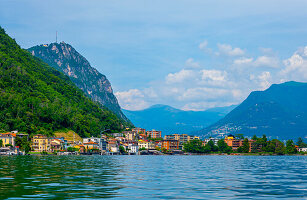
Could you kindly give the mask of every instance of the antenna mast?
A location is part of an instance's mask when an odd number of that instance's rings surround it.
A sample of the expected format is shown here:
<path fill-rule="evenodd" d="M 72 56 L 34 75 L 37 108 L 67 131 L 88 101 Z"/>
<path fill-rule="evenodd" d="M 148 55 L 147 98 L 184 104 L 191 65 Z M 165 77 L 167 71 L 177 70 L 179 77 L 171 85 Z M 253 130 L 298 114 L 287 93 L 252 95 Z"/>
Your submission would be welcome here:
<path fill-rule="evenodd" d="M 57 30 L 56 32 L 56 44 L 57 42 Z"/>

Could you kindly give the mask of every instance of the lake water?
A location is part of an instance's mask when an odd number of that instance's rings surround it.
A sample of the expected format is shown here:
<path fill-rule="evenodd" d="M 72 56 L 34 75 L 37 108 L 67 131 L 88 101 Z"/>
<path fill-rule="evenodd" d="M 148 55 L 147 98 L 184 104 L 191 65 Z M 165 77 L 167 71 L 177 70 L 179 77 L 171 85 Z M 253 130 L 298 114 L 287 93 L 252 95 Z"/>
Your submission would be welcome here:
<path fill-rule="evenodd" d="M 94 199 L 107 198 L 130 199 L 248 199 L 278 199 L 282 198 L 295 199 L 307 199 L 307 156 L 10 156 L 1 156 L 0 161 L 0 199 Z"/>

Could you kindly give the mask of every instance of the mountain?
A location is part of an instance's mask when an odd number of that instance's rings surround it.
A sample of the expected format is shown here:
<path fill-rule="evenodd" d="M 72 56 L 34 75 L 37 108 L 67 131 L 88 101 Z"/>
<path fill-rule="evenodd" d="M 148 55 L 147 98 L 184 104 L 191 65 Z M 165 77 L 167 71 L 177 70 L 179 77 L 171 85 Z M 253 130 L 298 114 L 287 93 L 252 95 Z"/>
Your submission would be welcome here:
<path fill-rule="evenodd" d="M 62 72 L 68 76 L 74 83 L 90 97 L 95 101 L 99 102 L 108 108 L 118 116 L 129 124 L 130 122 L 127 117 L 123 114 L 119 105 L 117 99 L 114 94 L 110 83 L 106 76 L 97 71 L 95 68 L 91 67 L 90 63 L 81 55 L 70 45 L 63 42 L 35 46 L 28 49 L 33 55 L 41 59 L 49 65 Z"/>
<path fill-rule="evenodd" d="M 286 139 L 295 139 L 299 137 L 307 137 L 307 106 L 306 102 L 307 96 L 307 83 L 290 82 L 279 84 L 273 84 L 271 87 L 264 91 L 256 91 L 251 93 L 245 101 L 244 101 L 237 107 L 223 118 L 216 123 L 196 133 L 205 137 L 212 136 L 222 136 L 228 133 L 236 134 L 237 133 L 243 134 L 246 136 L 251 136 L 255 134 L 258 136 L 265 134 L 273 138 Z"/>
<path fill-rule="evenodd" d="M 136 111 L 122 110 L 125 114 L 132 122 L 135 126 L 140 127 L 147 129 L 152 129 L 161 130 L 163 135 L 167 134 L 178 133 L 189 133 L 192 131 L 199 130 L 217 121 L 223 117 L 236 106 L 223 107 L 219 108 L 210 109 L 206 111 L 185 111 L 181 110 L 165 105 L 156 105 L 144 110 Z"/>
<path fill-rule="evenodd" d="M 27 51 L 22 49 L 16 42 L 5 33 L 4 29 L 0 28 L 0 124 L 0 130 L 16 130 L 32 134 L 40 133 L 42 134 L 51 135 L 54 131 L 66 129 L 74 131 L 83 137 L 93 135 L 98 135 L 101 130 L 108 129 L 115 131 L 120 131 L 123 126 L 119 118 L 107 109 L 104 109 L 102 105 L 94 102 L 88 97 L 65 75 L 61 72 L 49 66 L 40 59 L 33 56 Z"/>

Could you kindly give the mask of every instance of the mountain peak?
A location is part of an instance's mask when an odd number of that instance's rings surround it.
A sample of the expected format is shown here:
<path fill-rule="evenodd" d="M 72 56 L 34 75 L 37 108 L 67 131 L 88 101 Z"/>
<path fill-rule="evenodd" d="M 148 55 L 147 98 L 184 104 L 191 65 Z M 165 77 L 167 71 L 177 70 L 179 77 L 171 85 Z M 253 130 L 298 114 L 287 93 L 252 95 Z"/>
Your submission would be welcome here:
<path fill-rule="evenodd" d="M 90 97 L 95 101 L 99 102 L 106 107 L 112 111 L 118 116 L 126 122 L 130 123 L 128 119 L 122 112 L 117 100 L 114 94 L 110 83 L 106 76 L 102 74 L 96 69 L 92 67 L 85 57 L 84 57 L 78 52 L 69 44 L 64 42 L 56 43 L 44 44 L 32 47 L 28 49 L 32 54 L 34 56 L 38 57 L 51 66 L 69 76 L 72 81 L 82 90 Z"/>

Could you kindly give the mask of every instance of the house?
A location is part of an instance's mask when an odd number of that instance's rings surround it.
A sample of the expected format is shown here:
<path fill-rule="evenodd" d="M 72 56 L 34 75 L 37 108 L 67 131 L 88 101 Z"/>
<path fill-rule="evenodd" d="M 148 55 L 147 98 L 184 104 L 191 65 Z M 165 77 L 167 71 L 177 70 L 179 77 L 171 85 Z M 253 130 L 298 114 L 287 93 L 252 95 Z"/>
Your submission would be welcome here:
<path fill-rule="evenodd" d="M 139 136 L 137 132 L 131 131 L 124 131 L 123 134 L 124 134 L 126 139 L 131 141 L 138 140 L 138 136 Z"/>
<path fill-rule="evenodd" d="M 87 148 L 83 145 L 75 145 L 74 147 L 76 150 L 77 148 L 80 153 L 85 153 L 86 152 L 85 148 Z"/>
<path fill-rule="evenodd" d="M 177 140 L 163 140 L 162 143 L 162 149 L 171 150 L 178 150 L 179 148 L 179 141 Z"/>
<path fill-rule="evenodd" d="M 123 133 L 111 133 L 111 134 L 114 138 L 117 137 L 123 137 Z"/>
<path fill-rule="evenodd" d="M 140 140 L 139 139 L 138 144 L 139 149 L 144 148 L 147 150 L 155 149 L 155 143 L 154 142 L 150 142 L 146 140 Z"/>
<path fill-rule="evenodd" d="M 90 151 L 95 151 L 99 150 L 99 144 L 95 142 L 91 141 L 90 141 L 88 142 L 87 142 L 83 144 L 85 148 L 85 150 Z"/>
<path fill-rule="evenodd" d="M 133 154 L 137 155 L 138 153 L 139 147 L 137 143 L 135 142 L 125 142 L 124 144 L 123 142 L 123 146 L 128 153 L 129 154 Z"/>
<path fill-rule="evenodd" d="M 108 140 L 107 146 L 108 144 L 107 148 L 109 152 L 115 153 L 119 153 L 119 147 L 116 140 L 110 140 L 109 142 Z"/>
<path fill-rule="evenodd" d="M 154 138 L 161 138 L 161 131 L 151 130 L 152 131 L 147 131 L 146 133 L 147 137 Z"/>
<path fill-rule="evenodd" d="M 83 144 L 91 142 L 93 142 L 98 144 L 98 148 L 96 148 L 102 151 L 107 151 L 107 143 L 105 138 L 92 137 L 90 138 L 84 138 L 83 140 Z"/>
<path fill-rule="evenodd" d="M 217 143 L 219 139 L 215 138 L 206 138 L 208 139 L 204 139 L 205 144 L 209 142 L 209 141 L 213 141 L 215 146 L 216 144 L 217 146 Z"/>
<path fill-rule="evenodd" d="M 195 136 L 191 136 L 187 134 L 174 134 L 170 135 L 165 135 L 164 138 L 166 140 L 178 140 L 179 142 L 179 149 L 183 149 L 183 144 L 187 142 L 195 139 L 199 139 L 199 137 Z"/>
<path fill-rule="evenodd" d="M 60 150 L 64 150 L 64 141 L 60 140 L 61 139 L 57 139 L 53 138 L 55 139 L 51 139 L 51 144 L 50 142 L 52 152 L 58 151 Z"/>
<path fill-rule="evenodd" d="M 146 134 L 146 130 L 142 128 L 133 128 L 132 131 L 137 133 L 140 134 Z"/>
<path fill-rule="evenodd" d="M 1 133 L 0 136 L 0 140 L 2 140 L 2 143 L 4 147 L 8 145 L 16 146 L 15 145 L 15 143 L 16 133 L 13 133 L 9 132 L 7 133 Z"/>
<path fill-rule="evenodd" d="M 36 152 L 44 152 L 42 151 L 49 152 L 51 149 L 51 142 L 50 138 L 47 137 L 47 136 L 40 134 L 36 134 L 38 135 L 34 135 L 32 139 L 32 150 Z"/>
<path fill-rule="evenodd" d="M 307 152 L 307 148 L 306 147 L 304 148 L 298 148 L 298 151 L 301 152 Z"/>

